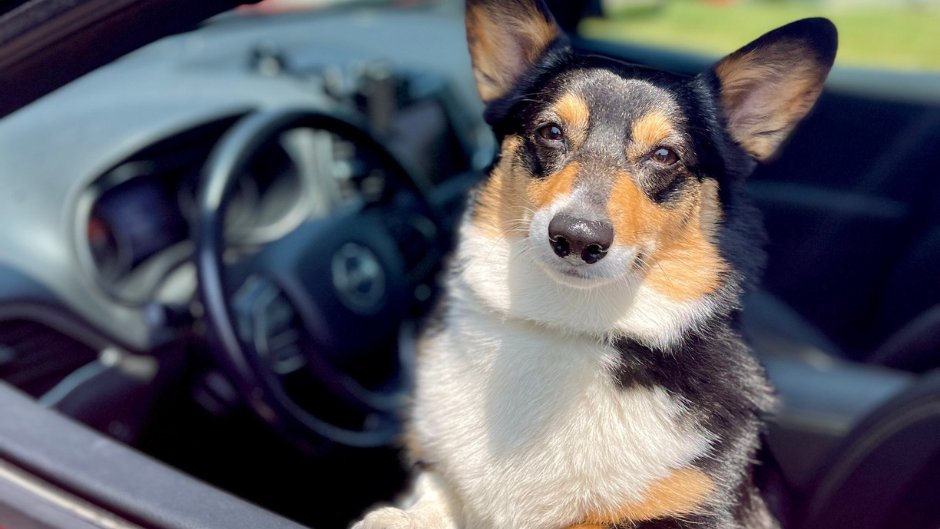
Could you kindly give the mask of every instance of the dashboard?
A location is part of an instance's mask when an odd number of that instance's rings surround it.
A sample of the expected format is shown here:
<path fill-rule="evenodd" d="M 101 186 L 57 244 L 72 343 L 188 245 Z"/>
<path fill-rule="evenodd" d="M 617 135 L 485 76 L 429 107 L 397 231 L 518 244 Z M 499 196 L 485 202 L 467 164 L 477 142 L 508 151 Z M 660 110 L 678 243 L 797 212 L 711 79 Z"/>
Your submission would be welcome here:
<path fill-rule="evenodd" d="M 218 17 L 197 30 L 158 41 L 72 83 L 5 118 L 0 125 L 0 176 L 6 188 L 0 195 L 0 225 L 11 227 L 0 231 L 0 321 L 21 318 L 74 322 L 85 342 L 111 343 L 131 351 L 151 351 L 174 335 L 165 318 L 154 318 L 164 307 L 184 307 L 194 301 L 197 286 L 193 255 L 194 208 L 202 169 L 214 146 L 235 123 L 256 110 L 288 107 L 325 109 L 354 117 L 368 124 L 427 190 L 445 187 L 449 177 L 484 166 L 492 152 L 491 137 L 481 118 L 463 42 L 460 15 L 439 7 L 395 10 L 361 7 L 321 12 L 261 16 L 232 13 Z M 300 222 L 382 189 L 383 185 L 343 142 L 312 131 L 293 131 L 266 148 L 238 180 L 238 188 L 226 216 L 226 242 L 234 258 L 288 232 Z M 381 44 L 395 42 L 393 53 Z"/>

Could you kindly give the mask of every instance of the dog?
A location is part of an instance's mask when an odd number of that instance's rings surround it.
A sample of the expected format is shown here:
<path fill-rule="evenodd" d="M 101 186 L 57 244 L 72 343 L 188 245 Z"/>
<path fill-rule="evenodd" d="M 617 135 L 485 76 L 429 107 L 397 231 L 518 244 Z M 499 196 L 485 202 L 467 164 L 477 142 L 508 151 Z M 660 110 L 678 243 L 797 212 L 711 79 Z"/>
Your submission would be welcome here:
<path fill-rule="evenodd" d="M 763 418 L 773 404 L 771 386 L 737 330 L 742 293 L 752 286 L 762 266 L 760 218 L 741 190 L 758 163 L 769 160 L 816 102 L 835 57 L 836 29 L 827 19 L 804 19 L 771 31 L 696 76 L 685 77 L 574 50 L 541 0 L 468 0 L 466 7 L 467 35 L 477 89 L 486 106 L 485 116 L 500 144 L 487 178 L 473 193 L 461 226 L 438 313 L 422 333 L 417 354 L 414 398 L 407 423 L 406 450 L 416 469 L 412 491 L 399 506 L 372 510 L 353 529 L 441 529 L 778 528 L 751 477 Z"/>

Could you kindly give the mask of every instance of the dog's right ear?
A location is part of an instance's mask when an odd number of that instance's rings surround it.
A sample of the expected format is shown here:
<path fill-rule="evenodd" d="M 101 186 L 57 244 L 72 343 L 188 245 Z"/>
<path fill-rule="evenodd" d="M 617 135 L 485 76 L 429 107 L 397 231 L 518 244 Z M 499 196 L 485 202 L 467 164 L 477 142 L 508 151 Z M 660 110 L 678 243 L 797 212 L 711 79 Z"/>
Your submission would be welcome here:
<path fill-rule="evenodd" d="M 523 73 L 530 68 L 551 43 L 560 35 L 560 30 L 542 0 L 466 0 L 466 18 L 467 36 L 478 92 L 483 102 L 489 102 L 506 94 Z"/>

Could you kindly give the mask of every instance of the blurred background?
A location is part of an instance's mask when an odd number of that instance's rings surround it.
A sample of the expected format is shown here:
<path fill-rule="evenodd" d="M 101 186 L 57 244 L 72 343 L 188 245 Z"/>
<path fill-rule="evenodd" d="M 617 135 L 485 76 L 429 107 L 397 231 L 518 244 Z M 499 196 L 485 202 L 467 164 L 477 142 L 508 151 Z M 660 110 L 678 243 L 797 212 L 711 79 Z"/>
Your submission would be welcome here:
<path fill-rule="evenodd" d="M 593 38 L 642 43 L 695 53 L 722 54 L 758 36 L 762 28 L 776 27 L 800 18 L 822 16 L 830 18 L 839 28 L 840 45 L 837 60 L 839 66 L 895 70 L 940 72 L 940 3 L 936 0 L 602 0 L 603 17 L 586 18 L 579 27 L 582 34 Z"/>
<path fill-rule="evenodd" d="M 940 25 L 940 1 L 936 0 L 594 0 L 586 12 L 594 14 L 584 18 L 577 27 L 584 37 L 659 46 L 672 50 L 719 56 L 758 36 L 766 28 L 776 27 L 801 18 L 823 16 L 831 19 L 840 29 L 840 46 L 837 65 L 894 70 L 940 72 L 940 40 L 937 29 Z M 321 8 L 350 2 L 350 0 L 266 0 L 255 6 L 245 9 L 268 13 Z M 423 0 L 397 0 L 398 5 L 418 5 Z"/>

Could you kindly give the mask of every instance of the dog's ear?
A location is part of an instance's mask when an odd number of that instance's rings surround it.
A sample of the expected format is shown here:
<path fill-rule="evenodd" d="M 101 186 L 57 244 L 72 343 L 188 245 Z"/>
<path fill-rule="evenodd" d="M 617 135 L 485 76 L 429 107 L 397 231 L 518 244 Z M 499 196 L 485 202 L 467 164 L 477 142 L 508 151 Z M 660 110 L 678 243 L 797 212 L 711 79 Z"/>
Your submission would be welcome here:
<path fill-rule="evenodd" d="M 764 161 L 770 158 L 795 127 L 811 109 L 822 91 L 824 83 L 833 63 L 837 47 L 837 30 L 829 20 L 822 18 L 810 18 L 791 23 L 770 32 L 718 62 L 713 70 L 719 84 L 720 100 L 731 136 L 737 143 L 758 160 Z"/>
<path fill-rule="evenodd" d="M 483 102 L 489 102 L 505 94 L 519 78 L 560 34 L 560 30 L 542 0 L 466 0 L 466 17 L 467 37 L 478 91 Z"/>

